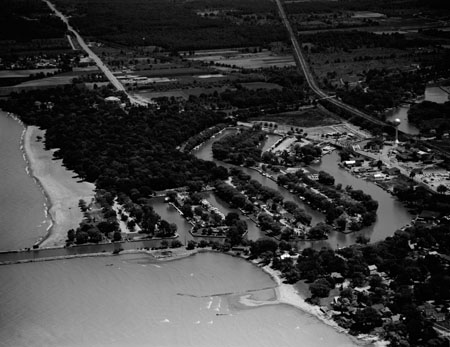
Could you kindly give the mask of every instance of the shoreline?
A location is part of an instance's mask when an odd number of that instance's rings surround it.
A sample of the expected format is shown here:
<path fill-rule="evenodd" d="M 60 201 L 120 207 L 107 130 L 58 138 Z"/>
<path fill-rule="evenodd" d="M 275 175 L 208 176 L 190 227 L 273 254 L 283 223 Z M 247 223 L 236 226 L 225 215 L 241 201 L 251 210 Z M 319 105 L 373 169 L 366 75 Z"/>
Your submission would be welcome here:
<path fill-rule="evenodd" d="M 350 337 L 358 344 L 366 345 L 370 343 L 376 346 L 385 346 L 389 344 L 387 341 L 382 340 L 378 337 L 374 335 L 362 335 L 354 336 L 349 334 L 348 330 L 341 327 L 330 317 L 323 312 L 321 310 L 319 306 L 308 304 L 305 299 L 297 290 L 294 285 L 283 283 L 282 278 L 278 270 L 274 270 L 268 265 L 259 268 L 270 276 L 277 286 L 275 289 L 276 293 L 276 300 L 272 302 L 267 302 L 267 304 L 285 304 L 296 308 L 307 314 L 309 314 L 317 319 L 321 322 L 333 328 L 338 332 L 346 335 Z M 250 306 L 258 306 L 258 304 L 253 303 L 250 298 L 241 302 Z"/>
<path fill-rule="evenodd" d="M 365 346 L 369 345 L 379 347 L 388 345 L 387 341 L 382 340 L 378 337 L 374 335 L 362 335 L 354 336 L 349 334 L 348 330 L 341 327 L 330 317 L 328 316 L 317 306 L 306 303 L 304 296 L 296 289 L 294 285 L 283 283 L 281 275 L 279 271 L 273 269 L 268 265 L 261 267 L 255 261 L 251 261 L 241 256 L 237 256 L 229 253 L 221 253 L 232 257 L 238 257 L 248 262 L 258 268 L 271 277 L 271 279 L 274 283 L 275 299 L 263 301 L 251 298 L 251 294 L 244 295 L 239 298 L 239 303 L 250 308 L 268 305 L 273 305 L 282 304 L 290 306 L 301 311 L 305 314 L 312 316 L 324 324 L 328 325 L 339 333 L 349 336 L 356 344 Z M 145 254 L 152 257 L 155 262 L 168 262 L 180 260 L 197 254 L 210 252 L 215 253 L 220 253 L 209 248 L 203 249 L 196 248 L 192 250 L 188 250 L 182 246 L 182 248 L 149 250 L 140 248 L 127 250 L 124 250 L 117 254 L 110 252 L 101 252 L 81 254 L 74 254 L 59 256 L 46 257 L 38 259 L 28 259 L 22 260 L 1 262 L 0 265 L 10 265 L 63 260 L 94 257 L 110 257 L 131 254 Z M 165 251 L 170 251 L 171 255 L 164 255 Z"/>
<path fill-rule="evenodd" d="M 27 164 L 27 170 L 30 176 L 33 177 L 45 196 L 46 202 L 45 210 L 47 215 L 50 220 L 50 225 L 47 229 L 47 233 L 36 241 L 35 245 L 42 247 L 60 247 L 65 245 L 66 236 L 69 229 L 76 229 L 84 217 L 78 205 L 80 198 L 88 202 L 94 197 L 95 184 L 85 182 L 78 182 L 73 176 L 76 174 L 66 169 L 62 163 L 62 159 L 54 160 L 53 155 L 54 150 L 46 151 L 44 145 L 45 131 L 35 126 L 25 126 L 21 148 L 24 154 L 24 158 Z M 36 136 L 40 136 L 42 140 L 38 142 Z"/>

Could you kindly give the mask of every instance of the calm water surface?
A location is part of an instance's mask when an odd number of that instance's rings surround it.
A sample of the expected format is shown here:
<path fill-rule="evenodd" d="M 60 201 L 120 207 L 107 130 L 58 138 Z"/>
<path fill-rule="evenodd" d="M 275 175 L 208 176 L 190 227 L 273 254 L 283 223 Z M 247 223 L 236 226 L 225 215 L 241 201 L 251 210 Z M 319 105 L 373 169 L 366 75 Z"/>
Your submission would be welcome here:
<path fill-rule="evenodd" d="M 386 120 L 392 121 L 397 118 L 401 119 L 401 123 L 398 129 L 408 134 L 414 135 L 419 134 L 419 129 L 412 124 L 408 120 L 408 115 L 409 107 L 400 107 L 396 109 L 391 111 L 387 115 Z M 449 101 L 448 96 L 449 94 L 444 91 L 438 87 L 427 87 L 425 91 L 425 96 L 424 100 L 430 101 L 438 103 L 444 103 Z"/>
<path fill-rule="evenodd" d="M 148 255 L 128 255 L 100 258 L 89 258 L 5 266 L 0 266 L 0 275 L 3 280 L 0 289 L 0 346 L 219 346 L 309 346 L 357 346 L 353 340 L 307 314 L 286 305 L 273 304 L 257 307 L 246 307 L 240 304 L 240 297 L 252 295 L 255 299 L 270 303 L 274 298 L 274 284 L 269 276 L 254 266 L 240 259 L 220 254 L 204 253 L 181 260 L 156 264 Z"/>
<path fill-rule="evenodd" d="M 7 116 L 5 112 L 0 111 L 0 239 L 0 251 L 31 247 L 41 236 L 45 235 L 50 222 L 45 213 L 45 197 L 40 188 L 31 176 L 26 173 L 26 163 L 20 148 L 21 144 L 21 136 L 24 129 L 17 121 Z"/>
<path fill-rule="evenodd" d="M 378 217 L 376 222 L 370 227 L 364 229 L 360 232 L 369 237 L 372 242 L 382 240 L 389 236 L 393 235 L 394 231 L 409 223 L 412 217 L 408 212 L 404 206 L 388 193 L 374 184 L 353 176 L 338 166 L 339 158 L 338 153 L 334 152 L 323 157 L 321 163 L 313 167 L 318 170 L 322 170 L 327 172 L 334 176 L 336 183 L 341 183 L 343 186 L 350 185 L 355 189 L 360 189 L 369 194 L 379 202 Z M 280 192 L 286 200 L 292 200 L 297 202 L 306 212 L 312 216 L 312 225 L 324 220 L 323 214 L 312 209 L 296 196 L 292 194 L 284 188 L 278 186 L 275 182 L 253 170 L 242 168 L 241 169 L 262 184 L 270 187 Z M 351 245 L 356 242 L 357 233 L 345 234 L 334 231 L 329 235 L 329 239 L 325 241 L 303 242 L 299 242 L 297 245 L 303 248 L 308 247 L 312 247 L 316 248 L 327 247 L 337 248 Z M 212 143 L 222 137 L 233 131 L 226 131 L 208 141 L 200 148 L 192 153 L 200 159 L 215 161 L 219 165 L 229 167 L 234 166 L 217 161 L 212 156 Z"/>

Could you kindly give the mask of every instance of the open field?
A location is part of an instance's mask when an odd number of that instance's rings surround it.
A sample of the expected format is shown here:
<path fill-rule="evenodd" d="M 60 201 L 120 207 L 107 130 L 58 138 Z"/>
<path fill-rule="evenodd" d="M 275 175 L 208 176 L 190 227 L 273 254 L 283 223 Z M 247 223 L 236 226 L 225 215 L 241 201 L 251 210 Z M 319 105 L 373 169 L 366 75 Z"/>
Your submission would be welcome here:
<path fill-rule="evenodd" d="M 212 62 L 217 65 L 227 66 L 248 69 L 256 69 L 274 67 L 278 67 L 295 66 L 295 62 L 292 55 L 279 55 L 269 51 L 265 51 L 257 53 L 241 53 L 236 55 L 228 56 L 212 53 L 211 55 L 194 56 L 188 60 L 207 62 Z"/>
<path fill-rule="evenodd" d="M 282 86 L 279 85 L 274 83 L 260 82 L 250 82 L 246 83 L 241 83 L 241 84 L 244 88 L 252 90 L 265 89 L 273 89 L 282 90 Z"/>
<path fill-rule="evenodd" d="M 289 126 L 300 127 L 305 127 L 324 126 L 338 124 L 340 121 L 336 119 L 337 118 L 329 113 L 329 112 L 319 108 L 310 109 L 301 111 L 295 111 L 272 115 L 263 115 L 259 117 L 251 118 L 251 121 L 261 121 L 274 122 L 278 124 L 284 124 Z"/>
<path fill-rule="evenodd" d="M 412 64 L 416 63 L 416 58 L 414 58 L 414 51 L 408 51 L 392 48 L 361 48 L 346 52 L 338 51 L 340 52 L 315 53 L 309 55 L 311 66 L 317 76 L 318 81 L 322 81 L 325 77 L 332 85 L 342 85 L 342 82 L 356 83 L 364 78 L 363 73 L 373 69 L 390 69 L 411 70 L 415 68 Z"/>
<path fill-rule="evenodd" d="M 55 68 L 50 68 L 46 69 L 37 69 L 17 70 L 1 70 L 0 73 L 0 78 L 7 78 L 24 77 L 28 77 L 33 74 L 44 73 L 44 74 L 57 72 L 55 71 L 59 70 Z"/>
<path fill-rule="evenodd" d="M 162 97 L 168 97 L 181 98 L 187 100 L 190 95 L 199 96 L 202 94 L 211 94 L 216 91 L 219 93 L 224 91 L 227 87 L 208 88 L 202 87 L 192 87 L 194 88 L 178 89 L 173 89 L 165 91 L 151 91 L 147 92 L 145 91 L 140 91 L 135 94 L 143 97 L 147 99 L 154 99 Z"/>

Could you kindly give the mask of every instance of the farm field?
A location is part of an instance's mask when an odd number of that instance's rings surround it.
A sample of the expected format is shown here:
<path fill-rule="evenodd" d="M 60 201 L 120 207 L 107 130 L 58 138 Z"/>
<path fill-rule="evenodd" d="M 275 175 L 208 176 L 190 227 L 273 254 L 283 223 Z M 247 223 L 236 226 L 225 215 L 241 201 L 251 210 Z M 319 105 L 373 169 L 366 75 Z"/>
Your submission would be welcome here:
<path fill-rule="evenodd" d="M 320 108 L 312 108 L 312 109 L 288 112 L 278 114 L 270 115 L 263 115 L 259 117 L 254 117 L 249 120 L 252 121 L 261 121 L 274 122 L 278 124 L 284 124 L 289 126 L 300 127 L 309 127 L 334 125 L 340 122 L 327 111 Z"/>
<path fill-rule="evenodd" d="M 282 90 L 282 86 L 279 85 L 274 83 L 260 82 L 250 82 L 246 83 L 241 83 L 241 85 L 245 88 L 250 90 L 267 89 L 273 89 Z"/>
<path fill-rule="evenodd" d="M 210 55 L 196 56 L 187 59 L 195 61 L 212 62 L 217 65 L 228 66 L 247 69 L 256 69 L 274 67 L 280 67 L 295 66 L 295 62 L 292 55 L 282 55 L 267 51 L 255 53 L 241 53 L 237 55 L 227 56 L 213 53 Z"/>
<path fill-rule="evenodd" d="M 197 87 L 182 89 L 173 89 L 165 91 L 147 91 L 149 92 L 144 91 L 136 92 L 135 94 L 144 98 L 149 99 L 154 99 L 164 97 L 171 98 L 169 97 L 180 98 L 187 100 L 190 95 L 199 96 L 202 94 L 211 94 L 217 91 L 218 93 L 222 92 L 227 89 L 231 89 L 225 86 L 223 87 L 213 87 L 209 88 L 205 87 Z"/>

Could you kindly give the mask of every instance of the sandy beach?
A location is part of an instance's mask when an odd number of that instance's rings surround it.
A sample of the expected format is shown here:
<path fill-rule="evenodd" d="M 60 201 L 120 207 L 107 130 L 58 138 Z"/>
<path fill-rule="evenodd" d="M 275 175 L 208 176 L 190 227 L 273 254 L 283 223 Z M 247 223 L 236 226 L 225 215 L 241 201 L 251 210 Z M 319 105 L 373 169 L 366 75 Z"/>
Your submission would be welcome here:
<path fill-rule="evenodd" d="M 271 276 L 277 285 L 276 291 L 277 295 L 277 300 L 273 302 L 267 302 L 264 304 L 280 303 L 290 305 L 310 314 L 329 326 L 331 326 L 338 331 L 342 333 L 348 334 L 347 330 L 341 327 L 330 317 L 321 311 L 320 307 L 308 304 L 305 300 L 306 298 L 292 285 L 283 283 L 280 272 L 271 268 L 269 266 L 265 266 L 261 269 Z M 355 342 L 365 345 L 370 342 L 375 346 L 387 346 L 388 342 L 379 339 L 378 337 L 370 335 L 359 335 L 355 338 Z M 241 303 L 250 306 L 259 306 L 261 303 L 251 300 L 248 296 L 242 300 L 241 298 Z"/>
<path fill-rule="evenodd" d="M 48 211 L 51 217 L 53 224 L 48 233 L 40 243 L 40 247 L 53 247 L 64 246 L 68 230 L 77 228 L 83 217 L 83 215 L 78 205 L 80 199 L 90 202 L 94 195 L 95 184 L 85 182 L 80 182 L 75 178 L 76 174 L 72 171 L 67 170 L 63 165 L 61 160 L 53 160 L 53 151 L 45 151 L 43 141 L 37 141 L 38 136 L 44 138 L 46 132 L 34 126 L 28 126 L 25 132 L 24 141 L 24 148 L 29 164 L 30 172 L 39 182 L 44 190 L 47 197 L 49 206 Z"/>

